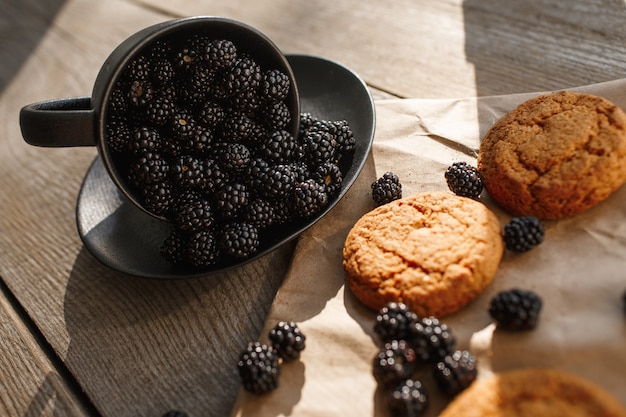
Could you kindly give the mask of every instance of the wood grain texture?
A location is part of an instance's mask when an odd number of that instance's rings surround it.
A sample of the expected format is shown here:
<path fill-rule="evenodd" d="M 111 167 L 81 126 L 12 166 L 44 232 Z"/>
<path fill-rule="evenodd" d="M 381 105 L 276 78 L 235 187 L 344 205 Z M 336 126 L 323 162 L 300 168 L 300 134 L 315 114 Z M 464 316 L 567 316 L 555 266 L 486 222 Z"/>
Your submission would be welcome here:
<path fill-rule="evenodd" d="M 335 60 L 359 72 L 378 99 L 393 97 L 459 97 L 545 90 L 621 78 L 626 58 L 625 5 L 622 1 L 579 0 L 566 2 L 497 0 L 401 0 L 390 2 L 339 0 L 333 2 L 277 0 L 270 2 L 199 0 L 82 0 L 20 1 L 3 0 L 0 21 L 0 277 L 12 298 L 0 297 L 0 386 L 0 412 L 10 416 L 43 415 L 82 415 L 84 408 L 47 359 L 44 350 L 51 348 L 102 416 L 158 416 L 171 408 L 181 408 L 195 416 L 226 416 L 239 388 L 235 364 L 240 349 L 258 334 L 290 259 L 291 245 L 235 272 L 187 281 L 154 281 L 133 278 L 104 268 L 85 250 L 76 232 L 74 209 L 82 178 L 97 153 L 94 148 L 42 149 L 25 145 L 17 122 L 20 106 L 45 99 L 89 95 L 100 67 L 110 52 L 126 37 L 149 25 L 175 17 L 212 14 L 243 20 L 268 34 L 286 52 L 317 54 Z M 44 337 L 40 342 L 28 337 L 28 328 L 14 311 L 23 309 Z"/>

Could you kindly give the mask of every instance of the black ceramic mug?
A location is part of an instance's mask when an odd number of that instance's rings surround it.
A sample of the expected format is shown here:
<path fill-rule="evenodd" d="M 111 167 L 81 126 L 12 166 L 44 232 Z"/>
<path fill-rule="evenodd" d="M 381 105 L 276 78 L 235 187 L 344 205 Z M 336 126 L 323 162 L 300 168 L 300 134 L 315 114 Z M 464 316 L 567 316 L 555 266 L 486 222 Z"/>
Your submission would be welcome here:
<path fill-rule="evenodd" d="M 173 42 L 178 45 L 181 40 L 187 40 L 199 35 L 216 40 L 228 40 L 236 46 L 238 54 L 249 55 L 262 69 L 274 69 L 286 74 L 290 82 L 290 89 L 284 101 L 292 116 L 285 129 L 293 135 L 298 135 L 300 104 L 299 96 L 293 72 L 286 58 L 275 44 L 265 35 L 251 26 L 228 18 L 201 16 L 167 21 L 141 30 L 127 39 L 114 50 L 104 63 L 96 79 L 91 96 L 49 100 L 31 104 L 21 108 L 20 119 L 22 134 L 26 142 L 32 145 L 46 147 L 96 146 L 107 170 L 115 184 L 134 204 L 155 217 L 164 218 L 161 214 L 147 208 L 137 189 L 130 184 L 127 173 L 121 166 L 124 162 L 111 147 L 107 137 L 107 128 L 111 122 L 110 112 L 114 93 L 129 67 L 137 57 L 156 45 Z"/>

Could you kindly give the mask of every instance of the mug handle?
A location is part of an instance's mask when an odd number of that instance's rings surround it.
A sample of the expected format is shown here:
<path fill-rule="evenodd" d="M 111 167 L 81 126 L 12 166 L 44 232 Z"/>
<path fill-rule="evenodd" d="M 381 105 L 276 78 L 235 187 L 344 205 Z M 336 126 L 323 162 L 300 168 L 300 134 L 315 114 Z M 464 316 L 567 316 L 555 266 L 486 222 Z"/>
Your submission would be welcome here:
<path fill-rule="evenodd" d="M 23 137 L 26 142 L 34 146 L 53 147 L 95 146 L 97 141 L 95 135 L 95 112 L 92 107 L 90 97 L 76 97 L 78 98 L 55 99 L 31 104 L 23 107 L 20 112 L 20 125 Z"/>

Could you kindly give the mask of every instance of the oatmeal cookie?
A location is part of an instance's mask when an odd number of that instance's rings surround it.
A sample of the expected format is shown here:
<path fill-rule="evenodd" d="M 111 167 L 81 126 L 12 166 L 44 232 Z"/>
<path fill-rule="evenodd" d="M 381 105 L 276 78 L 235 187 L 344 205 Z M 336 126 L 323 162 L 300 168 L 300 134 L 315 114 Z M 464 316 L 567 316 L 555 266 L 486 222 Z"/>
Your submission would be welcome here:
<path fill-rule="evenodd" d="M 478 169 L 482 177 L 485 188 L 492 198 L 513 215 L 522 216 L 533 216 L 543 219 L 557 219 L 575 215 L 603 201 L 626 181 L 626 114 L 612 102 L 596 96 L 565 91 L 538 96 L 523 103 L 496 122 L 487 133 L 480 145 L 478 161 Z"/>
<path fill-rule="evenodd" d="M 367 213 L 358 220 L 349 233 L 344 244 L 343 261 L 348 286 L 358 299 L 372 309 L 378 310 L 390 302 L 403 302 L 418 315 L 442 317 L 458 310 L 482 292 L 492 282 L 504 251 L 499 220 L 485 205 L 469 198 L 457 196 L 446 192 L 423 192 L 388 203 Z"/>
<path fill-rule="evenodd" d="M 561 371 L 539 368 L 529 368 L 500 373 L 476 381 L 454 399 L 440 415 L 440 417 L 508 417 L 526 416 L 541 417 L 566 416 L 591 417 L 626 417 L 626 411 L 620 403 L 603 389 L 580 377 Z"/>

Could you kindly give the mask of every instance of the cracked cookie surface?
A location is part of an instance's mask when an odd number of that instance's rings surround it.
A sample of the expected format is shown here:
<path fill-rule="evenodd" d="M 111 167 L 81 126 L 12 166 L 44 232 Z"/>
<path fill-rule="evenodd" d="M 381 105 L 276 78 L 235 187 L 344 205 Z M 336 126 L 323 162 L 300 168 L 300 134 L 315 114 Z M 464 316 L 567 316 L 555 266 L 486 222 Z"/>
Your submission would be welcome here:
<path fill-rule="evenodd" d="M 543 219 L 557 219 L 575 215 L 603 201 L 626 181 L 626 114 L 618 107 L 606 99 L 588 94 L 561 91 L 539 96 L 523 103 L 496 122 L 486 134 L 480 145 L 478 160 L 478 167 L 485 188 L 492 198 L 513 215 L 522 216 L 530 215 Z"/>
<path fill-rule="evenodd" d="M 443 417 L 520 417 L 524 416 L 541 417 L 563 416 L 578 417 L 626 417 L 626 411 L 618 401 L 600 387 L 578 376 L 561 371 L 542 368 L 527 368 L 499 373 L 476 381 L 454 399 L 439 416 Z"/>
<path fill-rule="evenodd" d="M 390 302 L 403 302 L 419 315 L 442 317 L 458 310 L 480 294 L 493 280 L 503 253 L 503 245 L 499 220 L 485 205 L 474 200 L 444 192 L 423 192 L 397 200 L 377 208 L 362 216 L 351 229 L 344 244 L 343 261 L 347 284 L 356 297 L 368 307 L 378 310 Z"/>

